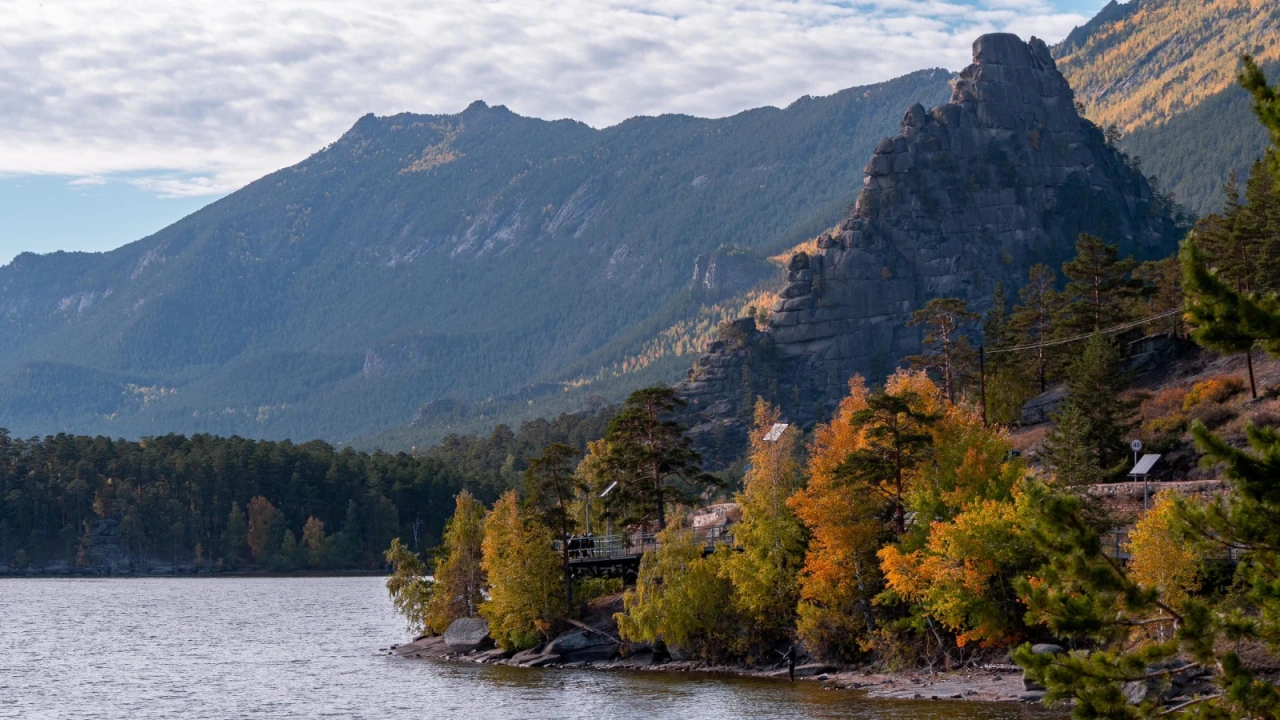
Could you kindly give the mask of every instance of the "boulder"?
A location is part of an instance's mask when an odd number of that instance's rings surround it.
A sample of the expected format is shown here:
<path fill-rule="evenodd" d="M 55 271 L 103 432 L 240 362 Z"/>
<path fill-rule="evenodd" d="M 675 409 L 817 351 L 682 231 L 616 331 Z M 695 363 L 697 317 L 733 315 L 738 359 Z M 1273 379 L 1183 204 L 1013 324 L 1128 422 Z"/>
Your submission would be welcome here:
<path fill-rule="evenodd" d="M 563 655 L 601 646 L 615 647 L 617 643 L 610 638 L 598 634 L 579 629 L 566 632 L 551 640 L 545 647 L 545 652 Z"/>
<path fill-rule="evenodd" d="M 1027 401 L 1023 406 L 1020 412 L 1020 421 L 1023 426 L 1029 426 L 1049 422 L 1052 414 L 1056 413 L 1068 394 L 1065 386 L 1060 386 L 1051 389 Z"/>
<path fill-rule="evenodd" d="M 1037 655 L 1050 655 L 1059 654 L 1065 652 L 1064 648 L 1057 645 L 1045 643 L 1032 645 L 1031 652 Z M 1023 680 L 1024 690 L 1043 692 L 1045 689 L 1037 683 L 1031 680 L 1024 675 Z"/>
<path fill-rule="evenodd" d="M 489 628 L 486 621 L 481 618 L 461 618 L 456 620 L 449 626 L 444 635 L 445 643 L 453 653 L 467 653 L 491 647 L 493 642 L 489 635 Z"/>

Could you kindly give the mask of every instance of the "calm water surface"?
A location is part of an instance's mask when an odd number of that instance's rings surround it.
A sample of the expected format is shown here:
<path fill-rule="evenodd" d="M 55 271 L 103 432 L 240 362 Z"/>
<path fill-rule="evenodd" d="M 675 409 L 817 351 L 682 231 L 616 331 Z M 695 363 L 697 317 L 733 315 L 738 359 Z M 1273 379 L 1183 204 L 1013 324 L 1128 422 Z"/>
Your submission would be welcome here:
<path fill-rule="evenodd" d="M 580 718 L 823 718 L 957 720 L 1039 718 L 1045 715 L 1028 707 L 954 703 L 871 701 L 849 692 L 820 690 L 818 684 L 581 670 L 544 670 L 413 661 L 380 656 L 377 649 L 409 639 L 386 599 L 381 577 L 348 578 L 0 579 L 0 718 L 463 718 L 575 719 Z"/>

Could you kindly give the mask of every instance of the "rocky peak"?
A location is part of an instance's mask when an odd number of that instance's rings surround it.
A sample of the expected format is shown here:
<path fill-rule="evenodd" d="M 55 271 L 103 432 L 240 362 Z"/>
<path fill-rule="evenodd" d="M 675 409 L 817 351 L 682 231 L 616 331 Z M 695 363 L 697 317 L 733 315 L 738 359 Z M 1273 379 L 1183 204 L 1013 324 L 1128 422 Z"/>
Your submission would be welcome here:
<path fill-rule="evenodd" d="M 881 140 L 865 168 L 864 182 L 854 209 L 836 233 L 820 238 L 816 255 L 797 254 L 789 265 L 788 281 L 764 331 L 737 345 L 723 344 L 698 360 L 683 388 L 696 415 L 697 431 L 721 438 L 744 438 L 749 399 L 759 394 L 780 405 L 789 420 L 808 424 L 826 417 L 844 395 L 853 374 L 877 382 L 920 348 L 920 329 L 906 326 L 911 313 L 933 297 L 960 297 L 978 311 L 987 309 L 996 282 L 1020 288 L 1031 266 L 1042 261 L 1055 268 L 1072 256 L 1077 235 L 1088 231 L 1120 245 L 1122 253 L 1151 258 L 1171 253 L 1183 231 L 1144 177 L 1106 143 L 1100 129 L 1077 115 L 1073 94 L 1042 41 L 1003 33 L 980 36 L 973 46 L 974 61 L 954 80 L 951 101 L 929 110 L 917 103 L 906 110 L 898 136 Z"/>

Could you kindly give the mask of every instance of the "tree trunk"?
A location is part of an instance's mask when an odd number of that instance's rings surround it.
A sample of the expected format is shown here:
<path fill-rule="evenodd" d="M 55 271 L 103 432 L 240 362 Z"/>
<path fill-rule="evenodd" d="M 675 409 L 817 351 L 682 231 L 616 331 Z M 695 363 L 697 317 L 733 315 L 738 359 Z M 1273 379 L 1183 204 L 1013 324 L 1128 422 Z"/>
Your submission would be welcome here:
<path fill-rule="evenodd" d="M 1258 398 L 1252 353 L 1252 349 L 1251 347 L 1245 350 L 1251 397 L 1254 401 Z"/>

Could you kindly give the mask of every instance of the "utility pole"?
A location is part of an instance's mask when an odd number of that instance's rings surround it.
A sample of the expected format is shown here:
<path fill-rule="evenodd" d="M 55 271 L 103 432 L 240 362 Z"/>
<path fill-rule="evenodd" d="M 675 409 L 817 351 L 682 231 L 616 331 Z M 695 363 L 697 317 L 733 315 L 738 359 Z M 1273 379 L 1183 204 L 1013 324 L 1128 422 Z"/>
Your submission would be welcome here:
<path fill-rule="evenodd" d="M 987 426 L 987 407 L 986 394 L 985 371 L 985 345 L 980 345 L 979 350 L 980 386 L 980 394 L 982 413 L 982 422 L 984 427 Z"/>

